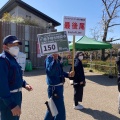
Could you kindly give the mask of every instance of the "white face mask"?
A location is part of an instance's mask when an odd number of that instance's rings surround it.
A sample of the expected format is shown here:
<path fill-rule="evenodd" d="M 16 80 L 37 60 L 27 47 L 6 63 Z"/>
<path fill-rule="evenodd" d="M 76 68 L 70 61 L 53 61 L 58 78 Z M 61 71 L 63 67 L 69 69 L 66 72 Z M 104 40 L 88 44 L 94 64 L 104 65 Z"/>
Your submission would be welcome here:
<path fill-rule="evenodd" d="M 13 46 L 15 47 L 10 47 L 9 50 L 10 54 L 15 55 L 13 56 L 18 56 L 19 51 L 19 47 L 17 46 Z"/>
<path fill-rule="evenodd" d="M 81 56 L 77 57 L 81 60 L 83 60 L 83 56 Z"/>

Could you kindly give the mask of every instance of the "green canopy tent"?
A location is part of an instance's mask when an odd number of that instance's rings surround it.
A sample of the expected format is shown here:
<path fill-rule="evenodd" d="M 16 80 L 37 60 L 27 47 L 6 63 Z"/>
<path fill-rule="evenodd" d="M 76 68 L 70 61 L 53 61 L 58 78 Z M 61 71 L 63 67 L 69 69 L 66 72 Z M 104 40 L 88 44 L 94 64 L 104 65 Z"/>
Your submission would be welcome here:
<path fill-rule="evenodd" d="M 75 42 L 75 50 L 78 51 L 87 51 L 98 50 L 107 49 L 111 49 L 112 47 L 113 46 L 109 43 L 108 43 L 97 41 L 94 39 L 86 37 L 88 36 L 83 36 L 83 37 L 79 39 L 79 40 Z M 74 49 L 73 48 L 73 43 L 70 43 L 69 46 L 70 50 Z M 90 61 L 91 61 L 90 68 L 91 68 L 92 61 L 92 57 L 91 56 Z M 110 69 L 110 73 L 111 75 L 111 71 Z"/>
<path fill-rule="evenodd" d="M 89 51 L 96 50 L 107 49 L 111 49 L 112 47 L 113 46 L 109 43 L 108 43 L 97 41 L 94 39 L 86 37 L 88 36 L 83 36 L 83 37 L 79 39 L 79 40 L 75 42 L 75 50 L 78 51 Z M 69 47 L 71 51 L 73 47 L 73 43 L 70 43 L 69 46 Z"/>

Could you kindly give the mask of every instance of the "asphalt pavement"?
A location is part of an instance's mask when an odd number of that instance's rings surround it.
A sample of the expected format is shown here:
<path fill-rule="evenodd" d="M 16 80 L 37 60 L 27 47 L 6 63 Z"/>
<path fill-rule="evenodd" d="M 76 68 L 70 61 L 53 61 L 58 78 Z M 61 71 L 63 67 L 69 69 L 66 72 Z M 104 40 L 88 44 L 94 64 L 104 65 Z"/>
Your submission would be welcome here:
<path fill-rule="evenodd" d="M 73 107 L 73 86 L 71 86 L 68 79 L 66 77 L 66 81 L 64 87 L 64 96 L 66 112 L 66 120 L 120 120 L 120 114 L 118 114 L 118 95 L 119 93 L 117 89 L 117 81 L 116 83 L 117 78 L 112 78 L 112 79 L 99 73 L 92 71 L 94 72 L 89 72 L 89 70 L 85 69 L 86 82 L 86 86 L 84 88 L 84 92 L 82 106 L 83 104 L 84 108 L 83 110 L 74 110 Z M 46 109 L 45 101 L 48 100 L 47 96 L 47 92 L 46 77 L 45 70 L 43 68 L 39 69 L 33 70 L 29 72 L 24 72 L 24 77 L 23 77 L 28 83 L 32 85 L 34 90 L 30 92 L 29 92 L 24 89 L 23 90 L 23 96 L 22 109 L 22 113 L 20 119 L 21 120 L 44 120 L 45 113 L 47 108 Z M 64 71 L 69 71 L 70 66 L 66 66 L 68 67 L 64 67 Z"/>

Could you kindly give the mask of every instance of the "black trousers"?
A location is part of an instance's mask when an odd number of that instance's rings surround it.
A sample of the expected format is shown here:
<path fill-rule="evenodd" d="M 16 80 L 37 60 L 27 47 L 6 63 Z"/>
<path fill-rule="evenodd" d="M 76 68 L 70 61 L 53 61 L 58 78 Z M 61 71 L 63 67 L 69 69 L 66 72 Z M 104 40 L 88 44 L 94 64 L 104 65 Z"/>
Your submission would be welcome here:
<path fill-rule="evenodd" d="M 74 101 L 75 103 L 80 102 L 82 102 L 83 96 L 83 86 L 78 85 L 74 85 Z"/>

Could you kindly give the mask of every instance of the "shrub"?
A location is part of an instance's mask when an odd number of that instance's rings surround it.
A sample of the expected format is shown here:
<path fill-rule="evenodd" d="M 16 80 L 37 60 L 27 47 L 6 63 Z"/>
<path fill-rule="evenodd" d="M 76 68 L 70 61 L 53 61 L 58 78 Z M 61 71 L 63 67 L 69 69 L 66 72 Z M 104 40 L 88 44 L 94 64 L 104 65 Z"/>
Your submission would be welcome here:
<path fill-rule="evenodd" d="M 0 19 L 0 21 L 5 21 L 15 23 L 19 23 L 27 25 L 39 26 L 38 22 L 35 20 L 24 19 L 23 17 L 18 17 L 20 16 L 16 17 L 12 16 L 8 13 L 4 13 L 2 19 Z"/>

